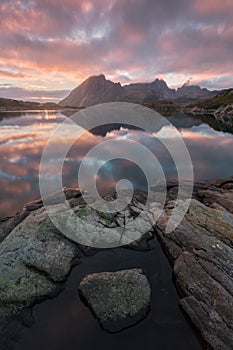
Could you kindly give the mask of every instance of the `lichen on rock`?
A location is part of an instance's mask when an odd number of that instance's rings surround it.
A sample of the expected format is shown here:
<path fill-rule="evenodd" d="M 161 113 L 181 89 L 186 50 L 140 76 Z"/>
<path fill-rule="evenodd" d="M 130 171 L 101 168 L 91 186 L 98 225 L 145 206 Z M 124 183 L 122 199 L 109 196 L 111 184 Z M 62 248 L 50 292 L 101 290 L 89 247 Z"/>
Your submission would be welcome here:
<path fill-rule="evenodd" d="M 149 283 L 146 277 L 139 268 L 121 271 L 96 273 L 86 276 L 81 282 L 79 288 L 80 294 L 99 321 L 104 329 L 110 332 L 118 332 L 137 323 L 146 316 L 149 310 L 151 292 Z"/>

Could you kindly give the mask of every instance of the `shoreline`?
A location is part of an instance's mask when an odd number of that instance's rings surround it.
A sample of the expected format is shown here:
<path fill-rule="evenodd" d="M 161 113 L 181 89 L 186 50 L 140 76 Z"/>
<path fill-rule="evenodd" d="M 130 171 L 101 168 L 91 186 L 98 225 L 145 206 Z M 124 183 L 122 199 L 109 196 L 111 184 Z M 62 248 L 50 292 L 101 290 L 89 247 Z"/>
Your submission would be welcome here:
<path fill-rule="evenodd" d="M 227 299 L 227 306 L 233 302 L 230 273 L 231 267 L 233 236 L 233 177 L 223 180 L 217 180 L 212 183 L 195 183 L 192 204 L 181 225 L 170 234 L 166 234 L 164 226 L 175 204 L 177 189 L 177 183 L 168 184 L 168 196 L 164 213 L 157 223 L 153 231 L 132 245 L 130 249 L 147 252 L 151 250 L 153 239 L 156 237 L 174 269 L 174 280 L 181 297 L 180 302 L 181 307 L 208 346 L 214 349 L 229 349 L 228 345 L 231 340 L 231 317 L 228 310 L 225 306 Z M 97 249 L 81 246 L 61 235 L 50 225 L 44 220 L 47 220 L 43 213 L 43 204 L 41 200 L 36 200 L 26 205 L 16 216 L 0 221 L 0 233 L 1 241 L 0 248 L 3 261 L 10 263 L 9 272 L 15 271 L 19 279 L 21 271 L 15 265 L 15 257 L 12 252 L 12 263 L 8 260 L 9 256 L 5 251 L 15 249 L 21 249 L 16 261 L 25 261 L 26 247 L 22 246 L 21 240 L 25 241 L 27 247 L 29 236 L 33 235 L 32 256 L 33 260 L 27 262 L 25 266 L 33 266 L 33 273 L 39 273 L 43 281 L 44 286 L 40 292 L 30 294 L 33 290 L 33 279 L 28 281 L 32 291 L 25 297 L 23 289 L 19 296 L 18 286 L 8 279 L 10 289 L 1 295 L 6 298 L 2 305 L 11 305 L 9 312 L 13 311 L 14 298 L 9 301 L 9 290 L 15 292 L 23 308 L 30 307 L 59 293 L 57 287 L 66 281 L 75 264 L 80 263 L 79 255 L 94 257 Z M 67 200 L 72 208 L 83 208 L 85 204 L 78 189 L 66 189 L 65 193 Z M 48 239 L 57 242 L 58 251 L 49 251 L 44 261 L 37 253 L 33 253 L 39 247 L 49 243 Z M 68 249 L 66 255 L 67 259 L 57 266 L 56 253 L 60 255 L 63 249 Z M 136 201 L 143 202 L 144 195 L 142 191 L 136 193 Z M 59 202 L 55 195 L 51 199 L 51 203 L 54 207 L 58 206 Z M 38 223 L 44 228 L 37 230 Z M 110 221 L 106 221 L 104 225 L 108 225 Z M 33 231 L 29 229 L 34 224 Z M 17 236 L 22 238 L 18 241 Z M 227 231 L 227 235 L 223 232 Z"/>

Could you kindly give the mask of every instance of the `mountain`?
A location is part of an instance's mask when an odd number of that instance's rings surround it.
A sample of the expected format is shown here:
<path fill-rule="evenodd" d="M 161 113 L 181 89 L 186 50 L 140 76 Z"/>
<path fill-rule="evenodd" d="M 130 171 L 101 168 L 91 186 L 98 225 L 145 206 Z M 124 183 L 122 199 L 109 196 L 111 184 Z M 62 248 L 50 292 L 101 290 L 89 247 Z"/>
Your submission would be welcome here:
<path fill-rule="evenodd" d="M 200 98 L 200 99 L 204 98 L 208 98 L 212 96 L 216 95 L 217 92 L 215 91 L 209 91 L 208 89 L 199 87 L 200 86 L 192 85 L 183 85 L 182 87 L 177 89 L 175 96 L 177 98 L 181 97 L 185 97 L 190 98 L 190 97 L 195 98 Z"/>
<path fill-rule="evenodd" d="M 136 91 L 141 91 L 146 92 L 152 96 L 154 96 L 154 102 L 157 98 L 157 100 L 162 100 L 171 99 L 175 97 L 176 90 L 174 89 L 170 89 L 165 81 L 161 79 L 155 79 L 153 82 L 149 83 L 140 83 L 132 84 L 124 86 L 124 88 L 127 94 L 129 94 Z"/>
<path fill-rule="evenodd" d="M 158 95 L 154 92 L 150 90 L 138 89 L 131 89 L 133 90 L 128 90 L 128 94 L 127 91 L 123 99 L 124 102 L 133 103 L 143 104 L 148 103 L 154 103 L 157 101 L 159 101 L 159 99 Z"/>
<path fill-rule="evenodd" d="M 107 102 L 118 102 L 118 101 L 144 104 L 155 103 L 159 101 L 171 101 L 179 103 L 192 102 L 203 99 L 209 98 L 215 95 L 217 93 L 199 87 L 199 86 L 186 85 L 186 84 L 176 90 L 169 88 L 164 80 L 160 79 L 156 79 L 150 83 L 136 83 L 123 86 L 119 83 L 114 83 L 106 79 L 104 75 L 90 77 L 77 87 L 64 99 L 59 104 L 63 107 L 69 106 L 72 107 L 86 107 Z"/>
<path fill-rule="evenodd" d="M 87 107 L 98 104 L 108 102 L 114 102 L 121 101 L 125 95 L 125 91 L 123 87 L 122 87 L 120 83 L 114 83 L 108 80 L 106 80 L 105 76 L 102 74 L 98 76 L 92 76 L 87 79 L 83 83 L 73 90 L 71 92 L 68 96 L 59 103 L 62 107 L 70 106 L 75 107 Z"/>

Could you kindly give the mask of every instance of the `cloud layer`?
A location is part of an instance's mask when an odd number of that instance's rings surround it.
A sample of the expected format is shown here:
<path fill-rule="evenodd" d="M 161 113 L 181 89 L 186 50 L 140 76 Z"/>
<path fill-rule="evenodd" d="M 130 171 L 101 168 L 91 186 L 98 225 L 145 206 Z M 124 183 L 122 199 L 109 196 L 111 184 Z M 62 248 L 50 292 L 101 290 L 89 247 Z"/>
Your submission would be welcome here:
<path fill-rule="evenodd" d="M 157 76 L 165 78 L 170 85 L 180 84 L 192 76 L 194 82 L 210 88 L 218 88 L 229 87 L 233 85 L 232 67 L 233 45 L 233 0 L 165 0 L 33 0 L 2 0 L 0 4 L 0 43 L 1 47 L 0 58 L 0 77 L 2 85 L 8 83 L 29 89 L 62 90 L 72 88 L 90 75 L 105 73 L 109 79 L 123 83 L 131 81 L 151 81 Z"/>

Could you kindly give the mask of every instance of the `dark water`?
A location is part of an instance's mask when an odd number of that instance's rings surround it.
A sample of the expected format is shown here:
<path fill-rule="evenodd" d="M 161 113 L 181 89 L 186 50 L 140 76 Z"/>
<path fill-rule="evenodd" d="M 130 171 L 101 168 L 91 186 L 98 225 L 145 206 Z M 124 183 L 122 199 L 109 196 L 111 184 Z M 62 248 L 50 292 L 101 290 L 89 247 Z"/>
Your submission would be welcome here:
<path fill-rule="evenodd" d="M 105 250 L 91 257 L 82 257 L 82 263 L 74 268 L 66 283 L 65 289 L 59 296 L 36 305 L 33 309 L 34 324 L 30 328 L 24 327 L 21 334 L 16 343 L 15 350 L 22 350 L 40 349 L 49 350 L 62 350 L 123 349 L 196 350 L 202 348 L 178 307 L 179 299 L 172 281 L 172 272 L 167 260 L 158 243 L 155 247 L 151 252 L 140 252 L 123 249 Z M 1 189 L 0 218 L 8 215 L 12 215 L 27 202 L 40 197 L 38 178 L 40 159 L 48 138 L 65 116 L 60 113 L 39 111 L 22 113 L 17 112 L 0 114 L 0 183 Z M 90 312 L 79 299 L 78 290 L 79 283 L 83 276 L 89 273 L 104 271 L 111 271 L 133 267 L 142 268 L 149 278 L 152 288 L 151 310 L 147 318 L 136 326 L 114 335 L 104 332 L 100 327 Z M 179 129 L 188 148 L 193 162 L 195 180 L 211 180 L 217 177 L 227 177 L 233 174 L 233 138 L 232 134 L 214 129 L 200 119 L 178 114 L 170 117 L 171 122 Z M 63 186 L 78 186 L 77 177 L 79 165 L 84 155 L 91 149 L 105 140 L 133 140 L 139 142 L 155 153 L 164 169 L 167 179 L 176 179 L 176 169 L 173 161 L 162 145 L 156 141 L 155 137 L 142 131 L 128 128 L 116 128 L 110 127 L 85 133 L 72 147 L 66 157 L 63 170 Z M 137 189 L 146 188 L 146 180 L 142 171 L 132 163 L 121 159 L 115 159 L 101 168 L 98 174 L 97 181 L 99 191 L 103 194 L 115 192 L 115 183 L 122 178 L 128 178 Z M 70 134 L 65 134 L 56 140 L 54 151 L 50 160 L 50 169 L 53 174 L 62 146 L 69 141 Z M 163 130 L 165 138 L 170 136 L 168 130 Z M 149 164 L 145 158 L 145 166 Z"/>
<path fill-rule="evenodd" d="M 149 252 L 139 252 L 123 249 L 119 249 L 100 252 L 95 256 L 82 259 L 82 264 L 74 268 L 68 280 L 65 291 L 56 298 L 44 302 L 34 307 L 33 314 L 36 323 L 29 329 L 25 329 L 14 350 L 67 350 L 74 350 L 78 349 L 85 350 L 99 349 L 108 350 L 130 349 L 139 350 L 143 349 L 148 350 L 152 349 L 171 350 L 197 350 L 201 347 L 178 307 L 178 297 L 174 286 L 171 282 L 171 269 L 163 252 L 157 242 L 156 248 Z M 95 272 L 111 271 L 137 267 L 142 268 L 148 277 L 152 288 L 151 310 L 147 318 L 142 322 L 135 326 L 116 334 L 110 334 L 102 330 L 90 312 L 79 299 L 78 286 L 84 275 Z"/>
<path fill-rule="evenodd" d="M 38 175 L 41 155 L 49 137 L 59 124 L 64 120 L 65 116 L 58 112 L 39 112 L 16 112 L 0 113 L 0 186 L 1 190 L 0 217 L 13 215 L 27 202 L 40 197 Z M 218 177 L 223 178 L 233 174 L 233 135 L 229 133 L 215 130 L 198 118 L 190 117 L 180 113 L 167 118 L 178 128 L 185 142 L 190 153 L 193 165 L 195 180 L 212 180 Z M 162 145 L 158 142 L 154 136 L 143 131 L 126 129 L 114 130 L 104 128 L 95 134 L 88 132 L 80 138 L 70 150 L 65 160 L 63 170 L 63 186 L 78 186 L 78 168 L 83 157 L 90 149 L 106 140 L 133 140 L 139 142 L 154 153 L 163 167 L 167 179 L 176 179 L 176 168 L 171 157 Z M 98 191 L 103 194 L 114 193 L 117 180 L 125 178 L 133 183 L 135 188 L 141 189 L 146 187 L 146 180 L 144 174 L 136 165 L 122 159 L 115 159 L 101 168 L 98 174 L 97 181 Z M 71 135 L 66 133 L 57 138 L 52 156 L 50 160 L 50 169 L 52 175 L 63 144 L 69 141 Z M 164 129 L 164 138 L 169 138 L 169 132 Z M 145 166 L 150 166 L 145 158 Z"/>

